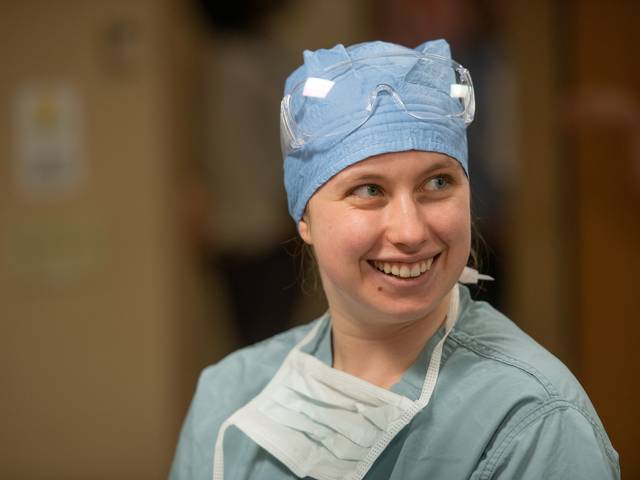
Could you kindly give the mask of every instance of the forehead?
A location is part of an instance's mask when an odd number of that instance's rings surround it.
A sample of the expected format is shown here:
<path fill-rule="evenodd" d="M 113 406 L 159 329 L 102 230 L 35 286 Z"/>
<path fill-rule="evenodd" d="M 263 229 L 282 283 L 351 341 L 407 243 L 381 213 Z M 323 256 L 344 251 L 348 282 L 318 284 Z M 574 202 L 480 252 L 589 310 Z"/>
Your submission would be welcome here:
<path fill-rule="evenodd" d="M 413 176 L 425 174 L 432 171 L 446 170 L 464 175 L 464 171 L 459 162 L 445 154 L 436 152 L 414 151 L 396 152 L 386 153 L 370 157 L 346 168 L 333 177 L 328 183 L 345 181 L 368 176 L 391 177 Z"/>

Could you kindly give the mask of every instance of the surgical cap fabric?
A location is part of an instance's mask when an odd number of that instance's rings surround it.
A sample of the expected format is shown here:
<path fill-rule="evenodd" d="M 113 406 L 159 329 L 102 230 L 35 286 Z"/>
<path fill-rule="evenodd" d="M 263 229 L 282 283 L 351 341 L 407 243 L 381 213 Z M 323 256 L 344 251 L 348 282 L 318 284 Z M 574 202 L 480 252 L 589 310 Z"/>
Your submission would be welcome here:
<path fill-rule="evenodd" d="M 328 137 L 316 138 L 284 156 L 285 187 L 287 192 L 289 213 L 297 223 L 302 218 L 308 201 L 318 189 L 340 171 L 362 160 L 380 154 L 413 150 L 443 153 L 457 160 L 468 175 L 468 159 L 466 126 L 460 118 L 444 117 L 428 120 L 417 119 L 410 115 L 389 96 L 385 95 L 380 97 L 372 116 L 360 127 L 342 138 Z M 404 76 L 405 82 L 433 82 L 433 93 L 438 89 L 448 92 L 451 79 L 438 78 L 427 71 L 415 70 L 415 64 L 400 61 L 392 55 L 406 55 L 413 52 L 436 55 L 451 60 L 449 45 L 443 39 L 423 43 L 414 50 L 398 45 L 379 41 L 363 43 L 346 48 L 340 44 L 328 50 L 304 51 L 304 64 L 291 74 L 285 85 L 285 95 L 289 94 L 295 86 L 307 78 L 341 61 L 365 61 L 369 58 L 376 57 L 376 66 L 382 64 L 383 68 L 367 70 L 366 86 L 371 86 L 371 90 L 384 81 L 386 75 Z M 434 94 L 408 100 L 421 103 L 417 108 L 445 111 L 443 96 Z M 345 123 L 345 118 L 326 118 L 327 129 Z M 346 96 L 339 101 L 350 102 L 356 101 Z"/>

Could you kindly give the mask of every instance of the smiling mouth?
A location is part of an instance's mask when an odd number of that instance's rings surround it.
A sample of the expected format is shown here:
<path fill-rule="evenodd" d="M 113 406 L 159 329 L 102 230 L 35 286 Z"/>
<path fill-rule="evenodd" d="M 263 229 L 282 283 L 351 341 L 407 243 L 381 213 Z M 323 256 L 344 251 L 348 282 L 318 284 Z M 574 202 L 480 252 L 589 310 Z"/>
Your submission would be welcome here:
<path fill-rule="evenodd" d="M 374 268 L 383 273 L 390 276 L 403 279 L 420 277 L 419 276 L 430 270 L 434 259 L 438 257 L 437 256 L 411 263 L 395 262 L 389 262 L 374 260 L 370 260 L 369 262 Z"/>

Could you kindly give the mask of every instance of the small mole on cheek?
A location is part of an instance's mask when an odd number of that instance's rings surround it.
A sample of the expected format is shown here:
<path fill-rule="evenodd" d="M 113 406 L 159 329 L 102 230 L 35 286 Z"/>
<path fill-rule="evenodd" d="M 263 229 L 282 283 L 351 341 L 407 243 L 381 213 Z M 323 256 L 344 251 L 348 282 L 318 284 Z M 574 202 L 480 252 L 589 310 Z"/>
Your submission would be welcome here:
<path fill-rule="evenodd" d="M 377 289 L 377 291 L 381 292 L 383 290 L 382 286 L 378 286 Z"/>

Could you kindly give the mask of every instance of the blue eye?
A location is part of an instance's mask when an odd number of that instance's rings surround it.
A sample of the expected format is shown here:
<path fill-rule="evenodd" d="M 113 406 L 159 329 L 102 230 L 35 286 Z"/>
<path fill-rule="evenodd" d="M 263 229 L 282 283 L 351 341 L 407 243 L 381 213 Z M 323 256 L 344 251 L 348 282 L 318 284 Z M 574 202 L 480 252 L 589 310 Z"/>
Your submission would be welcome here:
<path fill-rule="evenodd" d="M 352 195 L 364 198 L 374 197 L 378 197 L 382 195 L 382 190 L 378 185 L 372 184 L 367 184 L 358 187 L 352 191 Z"/>
<path fill-rule="evenodd" d="M 440 190 L 444 189 L 450 185 L 450 180 L 447 176 L 443 175 L 439 175 L 428 180 L 425 186 L 429 189 L 436 190 Z"/>

